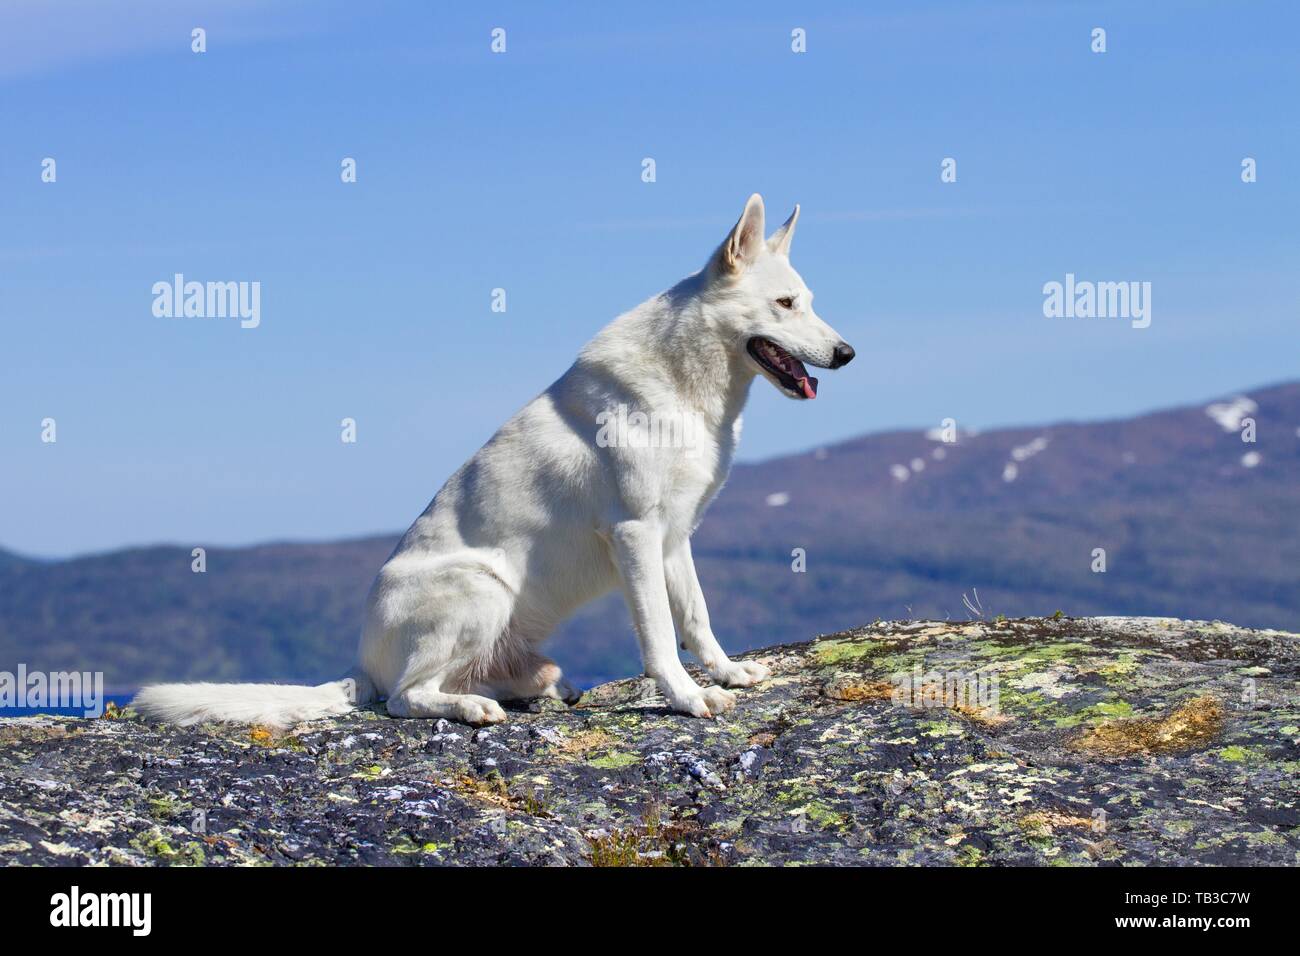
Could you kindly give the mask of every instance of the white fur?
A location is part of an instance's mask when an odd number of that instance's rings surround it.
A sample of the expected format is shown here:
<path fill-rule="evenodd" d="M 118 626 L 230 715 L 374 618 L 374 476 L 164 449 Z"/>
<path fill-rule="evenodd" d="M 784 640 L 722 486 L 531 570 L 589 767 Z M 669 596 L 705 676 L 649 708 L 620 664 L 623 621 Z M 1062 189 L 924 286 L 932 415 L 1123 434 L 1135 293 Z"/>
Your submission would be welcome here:
<path fill-rule="evenodd" d="M 338 681 L 314 687 L 270 684 L 224 684 L 204 683 L 155 685 L 143 688 L 132 703 L 140 712 L 162 721 L 187 726 L 207 721 L 222 721 L 285 728 L 305 720 L 346 713 L 354 707 L 355 693 L 349 693 L 348 682 Z"/>
<path fill-rule="evenodd" d="M 671 708 L 695 716 L 716 716 L 732 708 L 735 696 L 720 687 L 700 688 L 678 658 L 676 636 L 720 685 L 749 686 L 768 676 L 762 664 L 731 661 L 716 641 L 692 560 L 689 538 L 728 474 L 741 428 L 741 412 L 754 376 L 761 373 L 790 398 L 796 397 L 750 357 L 745 345 L 753 335 L 769 338 L 806 363 L 829 367 L 842 338 L 812 311 L 812 295 L 787 259 L 799 210 L 765 243 L 762 197 L 753 195 L 740 219 L 704 269 L 613 321 L 590 341 L 564 376 L 507 422 L 442 488 L 383 565 L 369 595 L 352 698 L 337 683 L 309 689 L 267 685 L 164 685 L 143 689 L 135 704 L 146 715 L 183 724 L 209 719 L 282 725 L 339 712 L 383 695 L 392 716 L 446 717 L 480 725 L 506 719 L 497 699 L 547 695 L 573 700 L 577 695 L 538 648 L 555 626 L 583 604 L 619 586 L 625 593 L 646 668 Z M 691 448 L 598 443 L 598 415 L 622 405 L 686 422 L 695 441 Z"/>

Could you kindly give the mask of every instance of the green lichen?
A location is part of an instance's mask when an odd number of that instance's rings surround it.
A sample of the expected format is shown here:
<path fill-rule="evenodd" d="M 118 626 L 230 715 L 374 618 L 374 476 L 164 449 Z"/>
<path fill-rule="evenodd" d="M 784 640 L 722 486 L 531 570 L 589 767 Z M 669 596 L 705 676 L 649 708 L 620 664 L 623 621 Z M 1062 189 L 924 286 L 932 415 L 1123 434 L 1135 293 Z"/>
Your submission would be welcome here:
<path fill-rule="evenodd" d="M 172 821 L 180 817 L 191 808 L 190 804 L 181 802 L 169 797 L 162 797 L 149 800 L 150 815 L 157 819 L 164 822 Z"/>
<path fill-rule="evenodd" d="M 200 866 L 204 864 L 206 857 L 202 844 L 196 841 L 188 841 L 179 848 L 174 848 L 159 830 L 153 829 L 133 839 L 130 844 L 140 851 L 170 865 L 179 865 Z"/>
<path fill-rule="evenodd" d="M 972 844 L 967 844 L 959 848 L 955 855 L 954 864 L 961 867 L 977 867 L 986 865 L 985 853 L 980 849 Z"/>
<path fill-rule="evenodd" d="M 601 769 L 616 770 L 628 767 L 641 762 L 641 757 L 637 754 L 621 751 L 611 751 L 587 762 L 592 766 Z"/>
<path fill-rule="evenodd" d="M 1112 719 L 1131 717 L 1134 711 L 1132 705 L 1126 701 L 1119 700 L 1104 702 L 1099 702 L 1083 712 L 1101 719 Z"/>
<path fill-rule="evenodd" d="M 846 640 L 819 640 L 814 646 L 813 654 L 818 663 L 824 665 L 831 665 L 861 659 L 877 652 L 878 648 L 869 642 L 864 640 L 844 639 Z"/>
<path fill-rule="evenodd" d="M 418 843 L 408 837 L 402 837 L 394 842 L 390 848 L 390 852 L 401 855 L 439 855 L 443 850 L 452 847 L 451 843 L 441 843 L 429 841 Z"/>
<path fill-rule="evenodd" d="M 918 727 L 923 734 L 932 737 L 961 737 L 967 733 L 967 729 L 959 722 L 939 719 L 918 721 Z"/>
<path fill-rule="evenodd" d="M 846 816 L 824 803 L 816 801 L 812 801 L 792 811 L 794 816 L 802 816 L 819 829 L 842 829 L 847 825 Z"/>

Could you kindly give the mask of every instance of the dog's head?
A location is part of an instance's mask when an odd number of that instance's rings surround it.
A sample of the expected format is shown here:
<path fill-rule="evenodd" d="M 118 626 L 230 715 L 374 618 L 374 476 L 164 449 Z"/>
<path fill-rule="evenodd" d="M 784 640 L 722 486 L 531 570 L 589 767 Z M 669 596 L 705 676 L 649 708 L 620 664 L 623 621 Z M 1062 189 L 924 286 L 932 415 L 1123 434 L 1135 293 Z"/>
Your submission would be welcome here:
<path fill-rule="evenodd" d="M 765 215 L 762 197 L 756 193 L 750 197 L 740 218 L 709 263 L 710 287 L 716 297 L 726 306 L 718 312 L 722 330 L 745 362 L 787 396 L 798 400 L 815 399 L 818 380 L 808 375 L 806 364 L 834 370 L 850 362 L 856 353 L 812 308 L 813 294 L 789 262 L 789 250 L 799 215 L 798 205 L 784 225 L 765 241 Z"/>

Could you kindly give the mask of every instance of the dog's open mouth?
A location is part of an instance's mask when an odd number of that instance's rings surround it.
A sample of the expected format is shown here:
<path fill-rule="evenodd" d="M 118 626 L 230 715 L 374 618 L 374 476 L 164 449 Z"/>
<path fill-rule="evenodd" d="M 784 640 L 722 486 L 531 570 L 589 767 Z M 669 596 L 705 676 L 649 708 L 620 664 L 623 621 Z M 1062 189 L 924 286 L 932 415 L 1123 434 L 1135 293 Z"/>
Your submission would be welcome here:
<path fill-rule="evenodd" d="M 775 343 L 765 338 L 756 336 L 748 340 L 747 349 L 756 362 L 776 380 L 782 388 L 793 396 L 802 399 L 815 399 L 818 379 L 809 375 L 804 364 Z"/>

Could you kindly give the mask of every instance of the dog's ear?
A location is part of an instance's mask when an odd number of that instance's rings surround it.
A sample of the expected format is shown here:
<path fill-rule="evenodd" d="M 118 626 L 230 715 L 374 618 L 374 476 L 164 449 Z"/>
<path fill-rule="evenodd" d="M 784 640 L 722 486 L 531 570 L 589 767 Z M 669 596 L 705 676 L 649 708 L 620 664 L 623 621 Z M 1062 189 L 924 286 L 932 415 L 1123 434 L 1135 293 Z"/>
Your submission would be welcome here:
<path fill-rule="evenodd" d="M 756 260 L 764 245 L 765 217 L 763 199 L 756 193 L 749 197 L 741 217 L 718 251 L 718 259 L 723 270 L 734 274 L 742 272 Z"/>
<path fill-rule="evenodd" d="M 770 252 L 788 257 L 791 242 L 800 212 L 800 206 L 796 204 L 792 213 L 785 223 L 768 239 L 767 245 Z"/>

